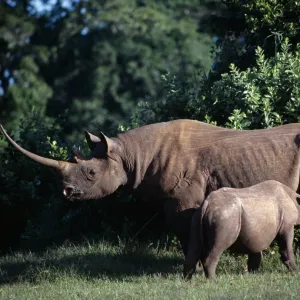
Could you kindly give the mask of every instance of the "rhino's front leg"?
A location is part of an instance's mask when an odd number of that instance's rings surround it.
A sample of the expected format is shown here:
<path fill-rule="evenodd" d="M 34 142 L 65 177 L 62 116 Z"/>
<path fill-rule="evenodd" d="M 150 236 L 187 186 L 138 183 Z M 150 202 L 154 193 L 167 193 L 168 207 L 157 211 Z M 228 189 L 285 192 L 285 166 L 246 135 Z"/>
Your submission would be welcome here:
<path fill-rule="evenodd" d="M 260 252 L 256 253 L 252 253 L 248 254 L 248 259 L 247 264 L 248 268 L 248 272 L 253 272 L 257 271 L 260 265 L 262 257 L 262 253 Z"/>
<path fill-rule="evenodd" d="M 183 178 L 179 178 L 177 184 L 176 188 L 172 192 L 172 197 L 165 200 L 164 205 L 164 209 L 167 221 L 170 228 L 176 235 L 180 242 L 184 255 L 186 256 L 188 251 L 188 247 L 191 224 L 192 218 L 196 208 L 199 208 L 200 204 L 204 201 L 205 197 L 205 192 L 206 180 L 201 174 L 196 176 L 193 180 L 189 180 L 188 176 Z"/>
<path fill-rule="evenodd" d="M 293 248 L 294 228 L 294 226 L 289 227 L 291 228 L 286 229 L 279 235 L 278 242 L 279 246 L 279 250 L 281 257 L 282 262 L 284 263 L 290 272 L 297 271 L 298 269 L 295 262 L 295 258 Z"/>
<path fill-rule="evenodd" d="M 187 256 L 188 250 L 189 239 L 191 226 L 191 222 L 195 208 L 189 208 L 178 212 L 176 205 L 178 205 L 174 199 L 170 199 L 165 202 L 164 208 L 166 220 L 168 226 L 176 236 L 178 239 L 185 257 Z"/>
<path fill-rule="evenodd" d="M 191 224 L 190 236 L 188 246 L 188 251 L 185 259 L 184 268 L 183 274 L 185 279 L 190 279 L 195 272 L 196 272 L 199 267 L 198 263 L 200 259 L 201 253 L 201 241 L 199 224 L 200 220 L 200 211 L 196 211 L 193 215 L 192 221 Z"/>
<path fill-rule="evenodd" d="M 184 278 L 187 279 L 191 279 L 192 275 L 196 272 L 199 259 L 198 260 L 198 256 L 194 248 L 190 250 L 189 251 L 185 259 L 183 273 Z"/>

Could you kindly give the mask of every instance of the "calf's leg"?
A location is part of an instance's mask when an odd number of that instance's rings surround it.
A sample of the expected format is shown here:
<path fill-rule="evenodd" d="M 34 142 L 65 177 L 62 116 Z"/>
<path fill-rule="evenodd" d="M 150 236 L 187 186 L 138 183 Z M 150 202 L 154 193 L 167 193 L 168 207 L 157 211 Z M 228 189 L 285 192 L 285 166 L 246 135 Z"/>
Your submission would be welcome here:
<path fill-rule="evenodd" d="M 203 233 L 206 233 L 203 238 L 203 242 L 205 245 L 203 248 L 204 251 L 201 256 L 201 260 L 206 277 L 210 279 L 214 279 L 217 265 L 222 254 L 225 250 L 232 246 L 238 237 L 240 229 L 240 226 L 233 227 L 232 224 L 235 224 L 239 222 L 239 210 L 233 205 L 230 210 L 225 214 L 226 218 L 221 215 L 217 215 L 217 219 L 211 224 L 205 224 Z"/>
<path fill-rule="evenodd" d="M 291 226 L 291 227 L 285 230 L 281 233 L 280 234 L 278 238 L 279 250 L 281 257 L 282 262 L 285 264 L 289 271 L 297 271 L 297 267 L 295 262 L 295 258 L 293 248 L 294 228 L 294 226 Z"/>
<path fill-rule="evenodd" d="M 206 250 L 201 253 L 201 260 L 205 274 L 208 279 L 215 279 L 216 273 L 215 275 L 217 265 L 222 254 L 232 243 L 235 238 L 229 230 L 226 234 L 224 229 L 229 227 L 225 226 L 224 227 L 211 232 L 210 233 L 209 237 L 206 237 L 205 245 L 203 250 Z"/>
<path fill-rule="evenodd" d="M 202 262 L 205 275 L 208 279 L 214 279 L 216 275 L 216 268 L 219 261 L 220 257 L 224 250 L 222 248 L 222 250 L 215 247 L 210 252 L 205 258 L 204 258 Z"/>

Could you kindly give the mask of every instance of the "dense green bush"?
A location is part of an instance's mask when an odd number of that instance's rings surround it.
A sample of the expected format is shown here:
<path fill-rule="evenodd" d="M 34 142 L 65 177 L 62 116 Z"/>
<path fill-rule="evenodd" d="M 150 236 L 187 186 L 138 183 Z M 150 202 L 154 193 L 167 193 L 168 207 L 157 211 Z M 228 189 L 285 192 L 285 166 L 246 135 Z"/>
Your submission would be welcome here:
<path fill-rule="evenodd" d="M 88 201 L 79 203 L 67 201 L 62 194 L 62 185 L 55 171 L 47 167 L 42 166 L 31 160 L 11 146 L 6 147 L 6 142 L 0 134 L 0 141 L 3 146 L 0 150 L 0 222 L 0 253 L 19 246 L 26 247 L 43 247 L 53 243 L 59 243 L 67 239 L 79 239 L 83 236 L 104 237 L 117 241 L 119 236 L 131 243 L 137 232 L 155 215 L 154 222 L 150 221 L 154 234 L 148 229 L 147 239 L 156 238 L 161 234 L 162 230 L 154 230 L 153 228 L 164 228 L 163 215 L 157 215 L 153 208 L 142 203 L 136 203 L 134 198 L 121 191 L 103 200 Z M 44 157 L 51 157 L 59 160 L 72 161 L 72 148 L 80 149 L 82 154 L 87 155 L 89 151 L 85 140 L 79 141 L 74 145 L 62 142 L 62 129 L 58 123 L 50 122 L 45 123 L 39 114 L 33 113 L 30 117 L 21 120 L 18 128 L 11 134 L 16 141 L 25 148 Z"/>
<path fill-rule="evenodd" d="M 231 64 L 229 73 L 222 74 L 221 80 L 213 81 L 204 74 L 198 74 L 193 82 L 187 82 L 182 78 L 168 75 L 163 77 L 165 84 L 165 101 L 146 101 L 139 103 L 139 107 L 133 116 L 132 121 L 134 126 L 165 120 L 181 118 L 190 118 L 208 122 L 213 122 L 218 125 L 239 129 L 250 129 L 271 127 L 280 124 L 300 121 L 300 57 L 299 46 L 296 51 L 291 51 L 287 38 L 281 45 L 280 51 L 276 53 L 275 57 L 266 58 L 262 49 L 258 47 L 256 51 L 256 65 L 243 71 Z"/>
<path fill-rule="evenodd" d="M 57 187 L 58 183 L 54 172 L 35 163 L 10 146 L 2 148 L 0 155 L 0 201 L 1 211 L 0 226 L 3 238 L 0 243 L 0 251 L 5 250 L 10 246 L 14 246 L 18 241 L 20 234 L 25 234 L 26 227 L 31 233 L 42 230 L 41 225 L 48 223 L 47 219 L 53 216 L 53 212 L 61 206 L 60 203 L 61 198 Z M 51 156 L 61 159 L 67 159 L 68 154 L 66 149 L 62 146 L 58 147 L 56 141 L 59 141 L 59 127 L 54 123 L 46 123 L 34 112 L 31 117 L 21 120 L 19 128 L 13 134 L 14 138 L 22 144 L 25 148 L 44 156 Z M 52 223 L 57 221 L 54 217 Z"/>
<path fill-rule="evenodd" d="M 292 49 L 295 50 L 300 40 L 299 30 L 300 20 L 298 17 L 300 9 L 300 4 L 298 1 L 282 0 L 224 0 L 220 8 L 216 13 L 206 16 L 201 21 L 201 28 L 206 28 L 207 32 L 213 34 L 216 41 L 213 51 L 214 62 L 212 72 L 208 75 L 214 80 L 219 80 L 222 74 L 229 72 L 229 68 L 232 63 L 236 65 L 240 70 L 245 70 L 249 67 L 253 67 L 255 63 L 255 49 L 260 46 L 264 51 L 266 57 L 274 57 L 279 49 L 284 37 L 289 39 Z"/>

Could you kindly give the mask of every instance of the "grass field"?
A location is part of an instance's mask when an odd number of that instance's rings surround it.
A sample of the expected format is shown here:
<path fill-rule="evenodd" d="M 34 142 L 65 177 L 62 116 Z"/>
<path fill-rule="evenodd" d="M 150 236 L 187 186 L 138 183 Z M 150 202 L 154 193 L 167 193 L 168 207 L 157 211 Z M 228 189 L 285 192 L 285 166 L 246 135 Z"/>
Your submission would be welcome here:
<path fill-rule="evenodd" d="M 86 243 L 80 246 L 70 245 L 51 249 L 42 253 L 17 253 L 0 258 L 0 299 L 144 299 L 246 299 L 300 299 L 300 275 L 296 274 L 292 275 L 288 273 L 279 261 L 277 253 L 270 252 L 264 256 L 261 271 L 256 274 L 249 274 L 245 271 L 246 263 L 246 257 L 235 258 L 227 254 L 224 254 L 218 267 L 217 272 L 218 278 L 213 281 L 206 280 L 202 273 L 198 274 L 189 282 L 184 281 L 181 276 L 183 258 L 179 252 L 159 251 L 153 248 L 140 248 L 125 252 L 123 245 L 114 245 L 104 242 L 90 244 Z"/>

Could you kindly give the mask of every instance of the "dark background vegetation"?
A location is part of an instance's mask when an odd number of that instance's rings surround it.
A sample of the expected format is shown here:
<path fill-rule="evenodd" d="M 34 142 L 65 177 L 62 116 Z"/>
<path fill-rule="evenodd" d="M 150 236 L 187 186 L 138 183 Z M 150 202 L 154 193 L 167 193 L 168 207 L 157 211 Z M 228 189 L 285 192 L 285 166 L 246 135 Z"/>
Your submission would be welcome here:
<path fill-rule="evenodd" d="M 18 142 L 27 149 L 44 156 L 67 160 L 72 159 L 72 148 L 87 152 L 82 129 L 87 129 L 96 134 L 100 129 L 110 136 L 117 132 L 156 122 L 182 118 L 190 118 L 236 129 L 248 129 L 263 128 L 300 121 L 300 33 L 300 2 L 289 0 L 174 0 L 170 1 L 148 0 L 124 1 L 120 0 L 50 1 L 20 1 L 9 0 L 0 2 L 0 121 Z M 83 238 L 108 238 L 116 241 L 120 236 L 132 244 L 138 230 L 144 230 L 136 238 L 149 242 L 153 241 L 170 246 L 176 244 L 176 240 L 165 227 L 163 213 L 152 207 L 150 203 L 143 203 L 121 191 L 105 199 L 80 203 L 69 203 L 62 197 L 60 184 L 53 171 L 38 165 L 13 149 L 0 139 L 0 252 L 24 246 L 36 250 L 53 243 Z"/>

